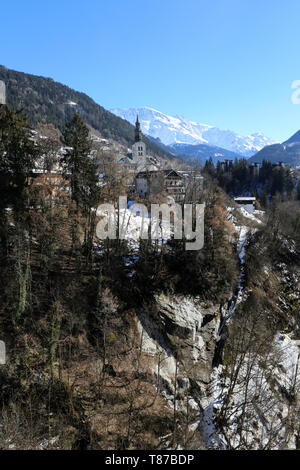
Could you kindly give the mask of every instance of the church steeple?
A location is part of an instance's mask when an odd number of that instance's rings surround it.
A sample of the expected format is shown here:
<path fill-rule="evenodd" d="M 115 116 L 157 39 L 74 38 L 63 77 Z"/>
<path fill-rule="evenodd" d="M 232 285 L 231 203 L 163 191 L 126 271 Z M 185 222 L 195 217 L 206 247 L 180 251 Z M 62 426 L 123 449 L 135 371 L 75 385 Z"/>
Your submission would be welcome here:
<path fill-rule="evenodd" d="M 140 124 L 138 117 L 138 113 L 137 116 L 135 128 L 135 142 L 139 142 L 142 141 L 142 134 Z"/>
<path fill-rule="evenodd" d="M 132 147 L 132 150 L 133 160 L 137 162 L 138 161 L 144 158 L 146 158 L 146 146 L 144 142 L 142 140 L 142 134 L 139 120 L 138 115 L 137 115 L 135 127 L 135 142 Z"/>

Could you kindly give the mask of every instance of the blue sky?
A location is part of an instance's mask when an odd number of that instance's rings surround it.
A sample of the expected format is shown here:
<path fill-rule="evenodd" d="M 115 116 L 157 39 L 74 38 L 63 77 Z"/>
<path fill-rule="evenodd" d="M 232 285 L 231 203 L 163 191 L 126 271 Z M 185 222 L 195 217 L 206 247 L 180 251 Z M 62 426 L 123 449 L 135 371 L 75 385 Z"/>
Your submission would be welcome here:
<path fill-rule="evenodd" d="M 0 63 L 9 68 L 52 78 L 87 94 L 106 108 L 140 106 L 147 105 L 172 115 L 179 114 L 189 119 L 246 134 L 261 131 L 273 139 L 282 141 L 300 129 L 300 105 L 291 104 L 292 82 L 300 79 L 300 0 L 294 0 L 58 0 L 16 0 L 0 4 L 1 32 Z"/>

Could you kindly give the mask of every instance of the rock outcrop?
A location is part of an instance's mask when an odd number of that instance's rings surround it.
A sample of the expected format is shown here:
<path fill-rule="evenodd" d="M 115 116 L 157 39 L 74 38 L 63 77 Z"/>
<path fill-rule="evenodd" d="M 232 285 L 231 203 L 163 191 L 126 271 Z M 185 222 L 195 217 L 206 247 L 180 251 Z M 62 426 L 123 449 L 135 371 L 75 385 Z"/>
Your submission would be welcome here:
<path fill-rule="evenodd" d="M 155 297 L 155 304 L 143 309 L 139 314 L 138 323 L 139 331 L 142 338 L 142 351 L 152 357 L 161 357 L 159 374 L 173 386 L 176 373 L 177 378 L 195 381 L 204 392 L 205 386 L 209 383 L 211 374 L 216 345 L 219 338 L 218 333 L 221 315 L 219 305 L 206 305 L 196 298 L 173 295 L 160 294 Z M 157 367 L 152 371 L 157 372 Z"/>

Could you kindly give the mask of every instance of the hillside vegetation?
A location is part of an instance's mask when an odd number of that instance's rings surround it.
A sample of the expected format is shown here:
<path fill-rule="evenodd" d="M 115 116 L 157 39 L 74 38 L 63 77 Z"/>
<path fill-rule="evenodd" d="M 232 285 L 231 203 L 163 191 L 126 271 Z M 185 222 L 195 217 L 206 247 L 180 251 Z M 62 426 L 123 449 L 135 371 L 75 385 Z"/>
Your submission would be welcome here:
<path fill-rule="evenodd" d="M 192 191 L 186 202 L 205 203 L 204 246 L 200 251 L 186 251 L 185 240 L 160 238 L 132 239 L 133 227 L 141 217 L 124 208 L 133 220 L 127 222 L 125 238 L 98 238 L 95 230 L 103 215 L 94 209 L 104 202 L 113 203 L 126 192 L 126 180 L 117 163 L 106 162 L 105 175 L 99 180 L 97 167 L 90 157 L 92 143 L 88 127 L 76 113 L 62 131 L 60 145 L 66 145 L 61 159 L 62 173 L 31 173 L 42 158 L 50 169 L 57 140 L 51 145 L 53 131 L 36 141 L 23 113 L 5 106 L 0 109 L 0 339 L 6 346 L 6 363 L 0 365 L 0 448 L 7 449 L 285 449 L 299 447 L 299 381 L 300 203 L 287 191 L 285 173 L 278 179 L 266 168 L 266 181 L 270 181 L 275 192 L 265 210 L 251 214 L 236 205 L 218 185 L 217 171 L 211 161 L 206 164 L 204 192 Z M 229 177 L 244 184 L 249 176 L 242 166 L 234 165 Z M 149 211 L 153 196 L 142 200 Z M 139 196 L 132 191 L 130 199 L 140 202 Z M 154 200 L 162 202 L 166 196 L 162 193 Z M 122 218 L 119 210 L 117 219 L 123 228 Z"/>
<path fill-rule="evenodd" d="M 7 104 L 14 109 L 24 108 L 29 119 L 31 125 L 35 126 L 39 123 L 46 124 L 52 123 L 57 128 L 62 130 L 67 122 L 71 119 L 75 112 L 81 115 L 85 122 L 98 131 L 99 131 L 103 138 L 112 139 L 130 147 L 134 142 L 134 127 L 128 122 L 114 115 L 95 102 L 88 96 L 84 93 L 78 92 L 49 78 L 24 73 L 8 69 L 4 66 L 0 66 L 0 79 L 5 82 L 7 90 Z M 172 155 L 167 152 L 145 137 L 143 137 L 150 153 L 163 157 L 172 158 Z"/>

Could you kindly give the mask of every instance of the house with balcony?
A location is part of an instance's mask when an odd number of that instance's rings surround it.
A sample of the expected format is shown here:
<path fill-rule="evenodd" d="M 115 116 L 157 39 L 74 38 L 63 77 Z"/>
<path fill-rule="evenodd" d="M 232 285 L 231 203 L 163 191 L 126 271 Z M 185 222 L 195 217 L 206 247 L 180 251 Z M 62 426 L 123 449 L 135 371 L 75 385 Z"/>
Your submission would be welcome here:
<path fill-rule="evenodd" d="M 166 169 L 168 170 L 144 171 L 138 172 L 135 178 L 136 191 L 140 197 L 144 197 L 165 192 L 169 196 L 173 198 L 175 202 L 182 202 L 185 197 L 185 177 L 181 174 L 175 170 L 171 169 Z"/>

